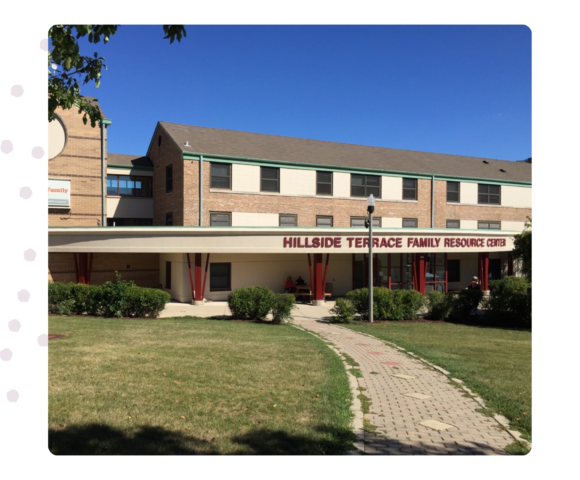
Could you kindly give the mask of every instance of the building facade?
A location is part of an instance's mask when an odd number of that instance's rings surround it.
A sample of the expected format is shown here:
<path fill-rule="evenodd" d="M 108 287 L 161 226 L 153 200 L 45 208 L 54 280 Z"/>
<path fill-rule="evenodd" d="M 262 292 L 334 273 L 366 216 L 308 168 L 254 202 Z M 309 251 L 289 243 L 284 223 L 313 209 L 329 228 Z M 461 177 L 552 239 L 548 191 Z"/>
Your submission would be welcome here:
<path fill-rule="evenodd" d="M 368 231 L 364 225 L 369 194 L 376 198 L 373 222 L 373 284 L 393 288 L 448 291 L 463 288 L 477 275 L 486 290 L 488 281 L 518 272 L 510 256 L 514 235 L 521 232 L 531 214 L 531 163 L 496 160 L 327 142 L 158 122 L 145 155 L 135 156 L 106 153 L 106 130 L 83 125 L 76 111 L 61 112 L 58 119 L 65 127 L 65 147 L 49 160 L 49 180 L 71 181 L 69 207 L 49 208 L 49 279 L 98 283 L 114 278 L 116 271 L 143 286 L 164 288 L 179 302 L 224 300 L 232 289 L 258 284 L 280 292 L 288 275 L 304 277 L 317 301 L 322 301 L 325 293 L 341 295 L 368 284 Z M 102 179 L 103 164 L 107 177 Z"/>

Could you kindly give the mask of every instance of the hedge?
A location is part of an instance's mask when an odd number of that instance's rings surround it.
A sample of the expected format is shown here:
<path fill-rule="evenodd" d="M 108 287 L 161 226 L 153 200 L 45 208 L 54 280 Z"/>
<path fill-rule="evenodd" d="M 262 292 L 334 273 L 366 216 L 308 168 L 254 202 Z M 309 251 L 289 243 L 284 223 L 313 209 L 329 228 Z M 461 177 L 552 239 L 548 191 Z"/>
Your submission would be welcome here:
<path fill-rule="evenodd" d="M 49 292 L 48 313 L 63 315 L 88 315 L 108 317 L 157 317 L 171 298 L 168 293 L 158 289 L 138 287 L 131 281 L 124 281 L 117 273 L 117 280 L 113 282 L 109 281 L 102 285 L 89 285 L 73 283 L 49 282 L 48 288 Z"/>
<path fill-rule="evenodd" d="M 273 323 L 276 324 L 282 323 L 292 318 L 291 312 L 295 305 L 295 299 L 294 295 L 288 294 L 276 294 L 267 288 L 258 286 L 253 286 L 236 289 L 228 295 L 228 305 L 233 317 L 237 319 L 254 320 L 263 320 L 271 311 L 273 318 Z"/>

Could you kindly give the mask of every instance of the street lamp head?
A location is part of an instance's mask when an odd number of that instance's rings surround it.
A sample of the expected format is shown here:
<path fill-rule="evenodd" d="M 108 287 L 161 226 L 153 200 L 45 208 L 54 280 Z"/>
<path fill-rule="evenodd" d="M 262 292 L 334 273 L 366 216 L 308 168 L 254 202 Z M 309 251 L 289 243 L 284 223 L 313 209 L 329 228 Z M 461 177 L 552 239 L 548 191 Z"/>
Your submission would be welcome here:
<path fill-rule="evenodd" d="M 367 209 L 368 213 L 372 213 L 374 212 L 375 204 L 375 198 L 372 194 L 368 197 L 367 202 Z"/>

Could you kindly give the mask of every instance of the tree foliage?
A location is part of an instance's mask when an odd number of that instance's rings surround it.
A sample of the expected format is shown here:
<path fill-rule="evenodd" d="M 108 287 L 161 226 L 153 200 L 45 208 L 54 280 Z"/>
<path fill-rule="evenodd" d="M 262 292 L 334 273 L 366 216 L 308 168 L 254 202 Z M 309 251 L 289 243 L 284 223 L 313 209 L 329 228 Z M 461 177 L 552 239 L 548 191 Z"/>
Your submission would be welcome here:
<path fill-rule="evenodd" d="M 119 25 L 55 25 L 49 29 L 50 48 L 48 58 L 48 120 L 52 121 L 55 117 L 55 111 L 58 107 L 68 109 L 75 107 L 79 107 L 79 114 L 83 113 L 83 121 L 85 125 L 89 119 L 93 128 L 101 118 L 101 113 L 98 106 L 81 95 L 81 85 L 93 82 L 99 88 L 102 69 L 107 69 L 104 58 L 99 56 L 97 52 L 90 56 L 83 55 L 79 50 L 78 40 L 86 36 L 89 43 L 96 44 L 102 40 L 106 44 L 117 31 Z M 163 25 L 164 39 L 169 39 L 171 43 L 186 36 L 184 25 Z"/>
<path fill-rule="evenodd" d="M 520 234 L 514 236 L 514 249 L 512 253 L 514 259 L 520 259 L 522 262 L 522 272 L 530 281 L 532 278 L 532 241 L 531 218 L 528 217 L 528 221 L 526 224 L 526 229 Z"/>

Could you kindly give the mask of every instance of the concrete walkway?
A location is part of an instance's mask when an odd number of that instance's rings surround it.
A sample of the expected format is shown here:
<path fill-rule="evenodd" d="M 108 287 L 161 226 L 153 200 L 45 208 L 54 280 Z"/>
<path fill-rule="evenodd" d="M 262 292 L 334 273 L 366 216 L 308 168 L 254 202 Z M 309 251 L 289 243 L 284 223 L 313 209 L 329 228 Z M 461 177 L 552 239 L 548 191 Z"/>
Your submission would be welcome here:
<path fill-rule="evenodd" d="M 357 443 L 359 449 L 368 454 L 463 454 L 472 455 L 505 454 L 504 448 L 515 441 L 497 422 L 507 425 L 507 420 L 502 417 L 490 418 L 477 411 L 483 406 L 464 391 L 452 385 L 444 370 L 427 364 L 397 348 L 388 345 L 381 340 L 328 323 L 329 311 L 335 304 L 330 301 L 321 307 L 298 304 L 293 313 L 293 324 L 317 335 L 330 344 L 333 349 L 354 359 L 362 377 L 357 378 L 349 374 L 354 398 L 355 420 L 354 429 L 361 441 Z M 206 317 L 231 315 L 226 302 L 210 302 L 200 306 L 177 303 L 169 303 L 160 317 L 184 316 L 188 315 Z M 368 413 L 360 413 L 361 401 L 357 398 L 361 393 L 369 400 Z"/>

